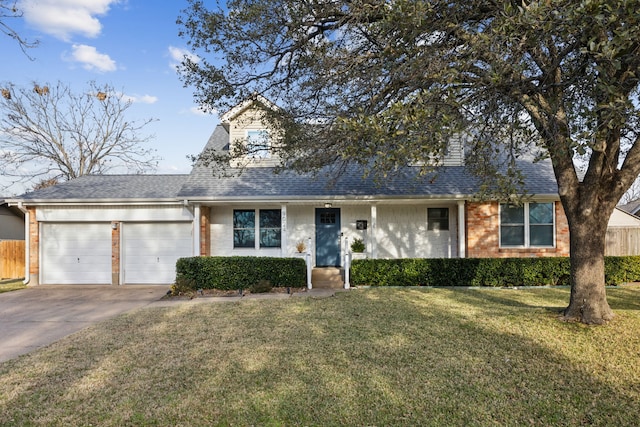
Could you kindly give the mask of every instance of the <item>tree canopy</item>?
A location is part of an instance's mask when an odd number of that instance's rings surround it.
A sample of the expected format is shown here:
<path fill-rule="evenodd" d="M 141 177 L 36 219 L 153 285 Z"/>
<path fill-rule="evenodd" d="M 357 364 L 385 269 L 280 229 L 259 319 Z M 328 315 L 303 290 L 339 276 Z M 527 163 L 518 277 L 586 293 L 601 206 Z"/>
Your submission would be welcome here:
<path fill-rule="evenodd" d="M 185 60 L 181 69 L 185 84 L 195 86 L 197 101 L 223 111 L 256 92 L 283 107 L 273 114 L 285 130 L 280 152 L 284 167 L 312 170 L 327 164 L 354 162 L 371 165 L 373 170 L 390 171 L 399 166 L 442 157 L 452 135 L 463 134 L 469 136 L 469 164 L 484 176 L 496 178 L 495 151 L 507 153 L 507 170 L 512 170 L 524 147 L 535 143 L 551 160 L 570 227 L 574 293 L 564 317 L 598 324 L 613 317 L 604 297 L 604 278 L 600 278 L 606 223 L 618 200 L 640 173 L 638 78 L 640 69 L 640 0 L 521 0 L 501 1 L 341 0 L 233 0 L 209 10 L 201 0 L 192 0 L 177 23 L 201 62 Z M 585 268 L 590 262 L 599 266 L 586 275 Z M 587 241 L 585 226 L 598 238 Z M 508 172 L 502 182 L 506 184 L 516 176 Z M 576 166 L 581 158 L 586 167 L 581 172 Z"/>
<path fill-rule="evenodd" d="M 19 182 L 31 182 L 39 185 L 64 181 L 84 175 L 103 173 L 117 169 L 129 172 L 139 173 L 154 169 L 157 162 L 153 149 L 144 145 L 151 137 L 140 135 L 143 128 L 153 120 L 149 119 L 138 122 L 127 119 L 126 114 L 131 102 L 109 85 L 99 85 L 92 81 L 84 92 L 74 93 L 66 83 L 58 82 L 54 85 L 34 83 L 32 87 L 20 88 L 8 83 L 0 89 L 0 171 L 4 177 Z"/>

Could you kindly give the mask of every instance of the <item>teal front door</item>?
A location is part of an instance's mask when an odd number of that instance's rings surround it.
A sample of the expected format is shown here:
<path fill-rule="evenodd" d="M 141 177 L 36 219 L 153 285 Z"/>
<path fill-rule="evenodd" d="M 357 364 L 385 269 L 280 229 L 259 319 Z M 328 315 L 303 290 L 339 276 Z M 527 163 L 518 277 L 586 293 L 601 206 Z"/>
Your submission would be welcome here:
<path fill-rule="evenodd" d="M 336 208 L 316 208 L 316 266 L 320 267 L 335 266 L 340 266 L 340 228 L 340 209 Z"/>

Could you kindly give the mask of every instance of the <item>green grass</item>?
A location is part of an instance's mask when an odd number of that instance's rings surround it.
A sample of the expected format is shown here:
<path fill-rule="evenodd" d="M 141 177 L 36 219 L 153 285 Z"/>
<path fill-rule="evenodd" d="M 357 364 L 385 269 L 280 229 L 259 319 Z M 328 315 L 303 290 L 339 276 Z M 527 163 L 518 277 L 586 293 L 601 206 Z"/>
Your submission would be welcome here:
<path fill-rule="evenodd" d="M 0 293 L 14 291 L 14 290 L 25 289 L 26 287 L 23 282 L 23 279 L 18 279 L 14 280 L 4 281 L 0 284 Z"/>
<path fill-rule="evenodd" d="M 181 425 L 185 426 L 232 425 L 355 425 L 512 426 L 516 425 L 611 426 L 637 425 L 640 414 L 640 286 L 608 290 L 609 300 L 618 317 L 606 326 L 595 327 L 559 322 L 558 311 L 568 303 L 568 289 L 378 289 L 356 290 L 325 299 L 249 300 L 231 303 L 185 304 L 170 308 L 142 309 L 86 329 L 37 352 L 0 364 L 0 425 Z"/>

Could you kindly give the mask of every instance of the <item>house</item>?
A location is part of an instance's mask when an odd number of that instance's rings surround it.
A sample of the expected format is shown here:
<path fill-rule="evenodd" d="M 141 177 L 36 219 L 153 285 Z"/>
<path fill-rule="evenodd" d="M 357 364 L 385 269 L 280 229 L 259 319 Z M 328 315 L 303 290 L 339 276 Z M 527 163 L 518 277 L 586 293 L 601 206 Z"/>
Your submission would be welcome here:
<path fill-rule="evenodd" d="M 24 240 L 25 234 L 25 228 L 24 215 L 22 211 L 16 207 L 10 207 L 4 199 L 5 198 L 0 198 L 0 241 L 5 240 Z"/>
<path fill-rule="evenodd" d="M 624 204 L 617 207 L 618 209 L 635 216 L 639 216 L 640 210 L 640 199 L 636 199 Z"/>
<path fill-rule="evenodd" d="M 605 255 L 612 256 L 640 255 L 640 218 L 632 214 L 625 210 L 621 206 L 615 208 L 609 220 L 608 225 L 606 238 Z"/>
<path fill-rule="evenodd" d="M 225 114 L 207 142 L 205 149 L 223 152 L 239 143 L 253 146 L 242 174 L 223 178 L 215 177 L 207 166 L 197 163 L 189 175 L 123 175 L 87 176 L 15 198 L 10 203 L 25 210 L 29 226 L 27 258 L 31 284 L 86 283 L 105 284 L 172 283 L 176 258 L 194 255 L 296 256 L 298 243 L 304 242 L 314 267 L 342 266 L 351 241 L 357 238 L 364 240 L 367 256 L 373 258 L 569 256 L 568 226 L 557 192 L 557 185 L 549 162 L 522 162 L 521 167 L 526 177 L 526 192 L 535 196 L 521 206 L 477 201 L 474 197 L 478 184 L 465 168 L 461 146 L 452 147 L 437 178 L 420 176 L 418 168 L 408 167 L 383 182 L 377 182 L 355 166 L 336 178 L 321 172 L 314 176 L 285 171 L 274 174 L 274 162 L 269 153 L 270 138 L 275 137 L 256 112 L 253 101 L 247 101 Z"/>

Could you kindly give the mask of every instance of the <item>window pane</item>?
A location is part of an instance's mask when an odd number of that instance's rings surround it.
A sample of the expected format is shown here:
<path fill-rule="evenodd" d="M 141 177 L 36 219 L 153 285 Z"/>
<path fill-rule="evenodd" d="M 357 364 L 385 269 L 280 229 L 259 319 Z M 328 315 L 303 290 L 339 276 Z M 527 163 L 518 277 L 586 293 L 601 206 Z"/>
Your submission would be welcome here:
<path fill-rule="evenodd" d="M 249 157 L 258 158 L 265 158 L 269 157 L 269 151 L 270 147 L 268 134 L 266 130 L 247 130 L 247 148 Z"/>
<path fill-rule="evenodd" d="M 507 226 L 503 225 L 501 228 L 501 246 L 524 246 L 524 226 Z"/>
<path fill-rule="evenodd" d="M 271 210 L 260 210 L 260 247 L 264 248 L 281 247 L 281 210 L 277 209 L 273 209 Z"/>
<path fill-rule="evenodd" d="M 428 230 L 442 230 L 444 231 L 449 230 L 449 208 L 428 208 Z"/>
<path fill-rule="evenodd" d="M 530 246 L 553 246 L 553 225 L 530 225 Z"/>
<path fill-rule="evenodd" d="M 501 224 L 524 224 L 524 206 L 517 206 L 513 205 L 501 204 L 500 207 L 500 212 Z"/>
<path fill-rule="evenodd" d="M 553 224 L 553 203 L 531 203 L 529 206 L 529 214 L 530 224 Z"/>
<path fill-rule="evenodd" d="M 267 248 L 277 248 L 281 247 L 281 229 L 260 229 L 260 247 Z"/>
<path fill-rule="evenodd" d="M 238 248 L 255 248 L 255 230 L 251 229 L 235 229 L 234 232 L 234 247 Z"/>
<path fill-rule="evenodd" d="M 233 210 L 234 242 L 234 248 L 251 248 L 255 247 L 255 210 Z"/>
<path fill-rule="evenodd" d="M 274 210 L 260 210 L 260 228 L 281 228 L 281 211 L 278 209 Z"/>
<path fill-rule="evenodd" d="M 237 228 L 255 228 L 255 210 L 234 210 L 233 215 L 233 225 L 234 229 Z"/>

